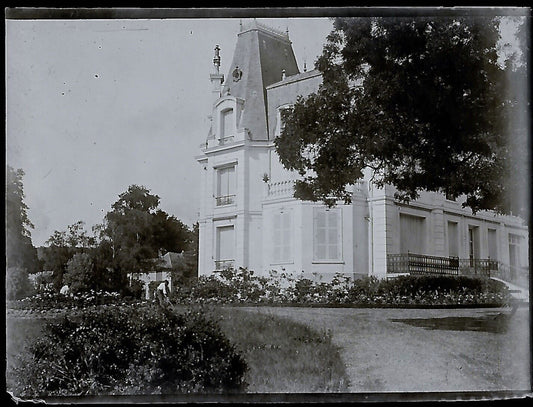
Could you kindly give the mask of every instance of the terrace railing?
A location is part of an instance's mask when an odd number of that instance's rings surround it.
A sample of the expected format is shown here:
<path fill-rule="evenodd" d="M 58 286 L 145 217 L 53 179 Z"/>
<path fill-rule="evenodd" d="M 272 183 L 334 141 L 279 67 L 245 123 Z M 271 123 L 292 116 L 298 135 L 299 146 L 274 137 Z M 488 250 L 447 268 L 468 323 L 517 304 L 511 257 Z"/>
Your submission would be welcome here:
<path fill-rule="evenodd" d="M 513 267 L 494 259 L 460 259 L 457 257 L 442 257 L 409 253 L 405 254 L 391 254 L 387 255 L 387 274 L 433 275 L 462 275 L 471 276 L 494 277 L 523 286 L 528 286 L 529 282 L 529 269 L 526 267 Z"/>
<path fill-rule="evenodd" d="M 405 254 L 391 254 L 387 255 L 387 273 L 404 273 L 420 275 L 425 274 L 454 275 L 459 275 L 459 259 L 456 257 L 443 257 L 422 255 L 411 253 Z"/>
<path fill-rule="evenodd" d="M 288 197 L 292 197 L 294 192 L 294 180 L 284 180 L 286 181 L 274 182 L 268 184 L 268 197 L 271 198 Z"/>

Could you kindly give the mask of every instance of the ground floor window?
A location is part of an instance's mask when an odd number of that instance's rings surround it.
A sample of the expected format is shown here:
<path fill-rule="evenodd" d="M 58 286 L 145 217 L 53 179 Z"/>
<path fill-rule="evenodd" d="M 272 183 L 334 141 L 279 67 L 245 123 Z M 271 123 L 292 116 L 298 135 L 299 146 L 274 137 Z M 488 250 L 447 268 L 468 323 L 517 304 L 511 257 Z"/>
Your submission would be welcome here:
<path fill-rule="evenodd" d="M 314 234 L 313 245 L 313 256 L 315 261 L 341 261 L 342 257 L 342 231 L 341 212 L 339 208 L 314 208 L 313 229 Z"/>
<path fill-rule="evenodd" d="M 497 243 L 497 230 L 495 229 L 490 229 L 489 227 L 488 232 L 488 255 L 491 260 L 497 260 L 498 258 Z"/>
<path fill-rule="evenodd" d="M 459 243 L 458 222 L 448 221 L 448 227 L 447 231 L 448 235 L 448 255 L 451 257 L 459 257 Z"/>
<path fill-rule="evenodd" d="M 470 257 L 470 266 L 474 266 L 474 259 L 479 258 L 480 247 L 479 246 L 479 227 L 475 226 L 469 226 L 468 231 L 469 259 Z"/>
<path fill-rule="evenodd" d="M 520 257 L 521 236 L 513 234 L 509 234 L 508 241 L 509 239 L 509 257 L 510 263 L 509 263 L 511 267 L 520 267 L 521 264 Z"/>
<path fill-rule="evenodd" d="M 427 238 L 426 231 L 425 218 L 406 214 L 400 214 L 400 252 L 404 253 L 425 254 L 426 250 L 426 242 Z"/>
<path fill-rule="evenodd" d="M 292 233 L 292 222 L 291 211 L 286 210 L 275 214 L 274 213 L 273 220 L 272 249 L 273 252 L 272 257 L 272 263 L 288 263 L 293 261 L 292 254 L 292 241 L 291 237 Z"/>

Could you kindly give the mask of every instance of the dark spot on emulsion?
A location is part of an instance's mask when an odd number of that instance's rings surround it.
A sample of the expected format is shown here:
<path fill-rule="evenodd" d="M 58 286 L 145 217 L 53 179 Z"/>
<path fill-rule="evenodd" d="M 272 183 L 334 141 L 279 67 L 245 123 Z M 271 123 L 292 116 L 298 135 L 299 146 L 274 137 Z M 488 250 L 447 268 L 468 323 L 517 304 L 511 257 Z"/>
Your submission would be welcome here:
<path fill-rule="evenodd" d="M 99 77 L 96 73 L 95 76 L 95 78 L 98 78 Z"/>

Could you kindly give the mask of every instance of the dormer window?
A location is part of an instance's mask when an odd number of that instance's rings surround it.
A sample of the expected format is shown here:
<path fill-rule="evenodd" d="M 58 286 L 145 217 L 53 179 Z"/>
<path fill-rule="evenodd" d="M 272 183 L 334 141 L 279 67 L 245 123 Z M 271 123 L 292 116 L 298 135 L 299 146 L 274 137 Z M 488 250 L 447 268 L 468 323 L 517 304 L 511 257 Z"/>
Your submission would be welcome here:
<path fill-rule="evenodd" d="M 278 107 L 277 112 L 277 119 L 276 130 L 275 137 L 280 136 L 285 126 L 284 116 L 292 107 L 292 105 L 286 105 Z"/>
<path fill-rule="evenodd" d="M 230 108 L 222 111 L 220 119 L 221 121 L 221 131 L 220 140 L 221 144 L 225 144 L 225 143 L 233 141 L 235 130 L 235 118 L 234 109 Z"/>

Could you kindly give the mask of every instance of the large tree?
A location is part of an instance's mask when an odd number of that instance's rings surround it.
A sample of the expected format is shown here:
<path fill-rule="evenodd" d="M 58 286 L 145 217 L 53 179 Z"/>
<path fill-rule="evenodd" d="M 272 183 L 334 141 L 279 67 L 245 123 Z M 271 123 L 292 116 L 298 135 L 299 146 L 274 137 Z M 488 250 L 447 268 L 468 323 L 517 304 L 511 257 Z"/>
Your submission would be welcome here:
<path fill-rule="evenodd" d="M 156 260 L 160 254 L 170 251 L 175 252 L 180 252 L 187 248 L 190 238 L 190 233 L 186 225 L 177 219 L 158 208 L 160 199 L 157 195 L 151 194 L 149 190 L 143 186 L 131 185 L 126 192 L 119 195 L 119 199 L 112 205 L 112 210 L 106 214 L 104 225 L 102 244 L 108 248 L 111 258 L 111 266 L 114 270 L 119 271 L 124 275 L 129 272 L 145 272 L 152 271 L 157 265 Z"/>
<path fill-rule="evenodd" d="M 504 67 L 498 63 L 499 18 L 482 16 L 456 17 L 404 17 L 338 18 L 315 67 L 323 73 L 323 82 L 316 93 L 298 100 L 291 111 L 285 115 L 285 125 L 281 135 L 274 141 L 283 166 L 301 173 L 302 179 L 296 183 L 295 197 L 333 204 L 339 199 L 350 203 L 351 195 L 346 186 L 362 178 L 364 169 L 371 169 L 376 185 L 392 184 L 398 190 L 396 197 L 405 201 L 416 199 L 421 190 L 443 192 L 454 197 L 466 195 L 466 204 L 475 211 L 483 209 L 512 210 L 509 194 L 512 158 L 508 146 L 510 134 L 508 126 L 511 108 Z"/>
<path fill-rule="evenodd" d="M 30 221 L 27 214 L 28 207 L 24 201 L 24 197 L 23 180 L 24 172 L 21 168 L 16 170 L 9 166 L 6 166 L 6 188 L 5 192 L 6 200 L 6 207 L 5 211 L 6 221 L 6 267 L 18 267 L 24 269 L 28 272 L 35 272 L 40 271 L 40 265 L 37 256 L 37 252 L 32 243 L 31 238 L 31 230 L 34 226 Z"/>

